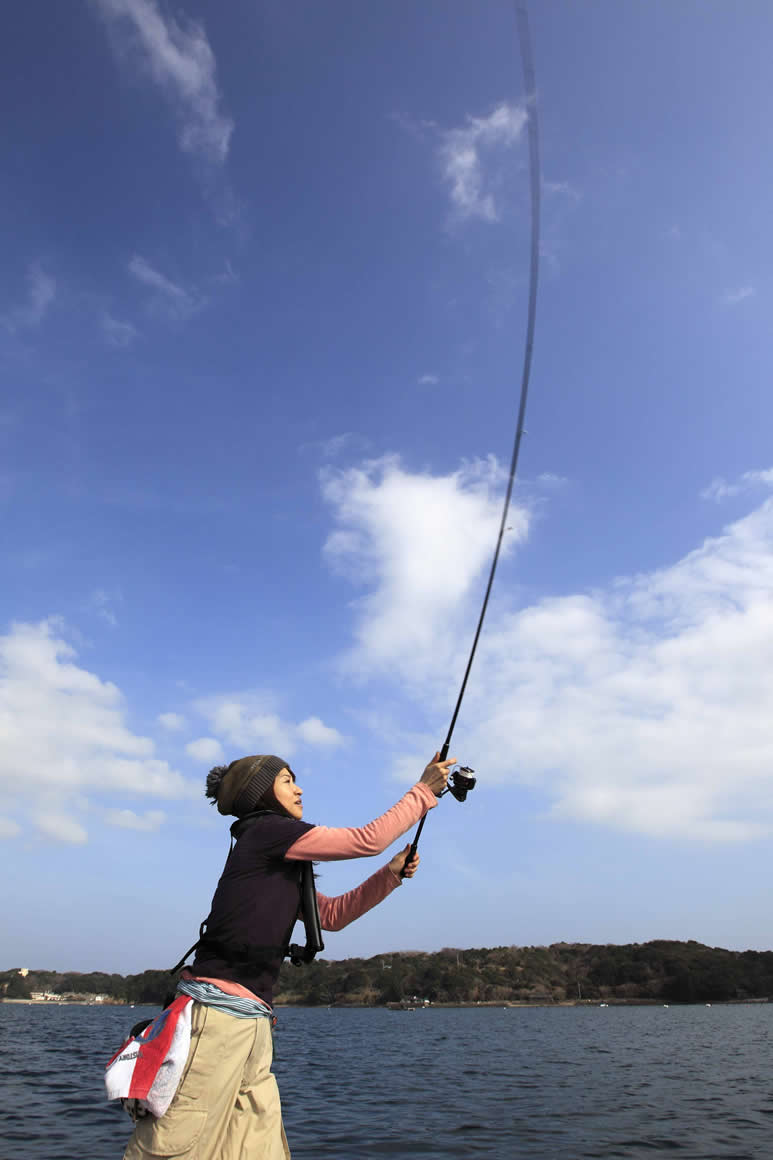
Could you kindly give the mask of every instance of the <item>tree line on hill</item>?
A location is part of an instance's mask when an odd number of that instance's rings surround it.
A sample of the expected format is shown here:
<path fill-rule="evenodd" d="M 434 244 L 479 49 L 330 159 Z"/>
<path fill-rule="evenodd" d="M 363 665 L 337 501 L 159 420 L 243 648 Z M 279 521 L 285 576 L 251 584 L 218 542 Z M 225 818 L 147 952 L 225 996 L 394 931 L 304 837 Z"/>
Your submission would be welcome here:
<path fill-rule="evenodd" d="M 301 969 L 284 964 L 274 1001 L 279 1004 L 316 1005 L 350 1004 L 375 1005 L 419 999 L 434 1002 L 535 1002 L 641 1000 L 673 1002 L 710 1002 L 773 998 L 773 951 L 731 951 L 690 942 L 659 940 L 642 944 L 602 945 L 557 943 L 547 947 L 447 948 L 438 952 L 400 952 L 336 961 L 318 959 Z M 29 998 L 33 991 L 80 997 L 100 995 L 117 1002 L 154 1005 L 163 1003 L 175 982 L 166 970 L 150 970 L 134 975 L 29 970 L 23 977 L 17 968 L 0 973 L 0 998 Z"/>

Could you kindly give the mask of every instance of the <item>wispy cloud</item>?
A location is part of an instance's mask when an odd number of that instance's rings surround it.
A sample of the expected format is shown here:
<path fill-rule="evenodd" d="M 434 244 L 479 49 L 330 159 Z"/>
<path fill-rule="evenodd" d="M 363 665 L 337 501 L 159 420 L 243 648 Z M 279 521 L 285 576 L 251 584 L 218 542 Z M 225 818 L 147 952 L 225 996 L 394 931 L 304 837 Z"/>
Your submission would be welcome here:
<path fill-rule="evenodd" d="M 352 432 L 344 432 L 322 441 L 320 445 L 321 452 L 324 458 L 329 459 L 337 458 L 345 448 L 349 447 L 354 443 L 361 443 L 362 437 Z"/>
<path fill-rule="evenodd" d="M 744 473 L 734 482 L 729 482 L 722 477 L 716 477 L 700 494 L 702 498 L 720 502 L 726 498 L 734 497 L 759 486 L 773 487 L 773 469 L 748 471 Z"/>
<path fill-rule="evenodd" d="M 234 285 L 239 283 L 241 279 L 239 273 L 235 271 L 231 262 L 226 259 L 223 268 L 222 272 L 214 277 L 213 281 L 223 285 Z"/>
<path fill-rule="evenodd" d="M 773 661 L 773 498 L 667 568 L 615 581 L 597 591 L 544 599 L 524 608 L 507 607 L 506 598 L 492 606 L 455 736 L 462 753 L 474 753 L 489 781 L 534 786 L 551 802 L 551 815 L 671 839 L 742 841 L 773 833 L 773 689 L 768 678 Z M 473 616 L 472 582 L 483 573 L 499 498 L 494 487 L 482 494 L 475 477 L 415 475 L 398 466 L 367 467 L 322 480 L 340 530 L 327 541 L 328 556 L 366 589 L 355 605 L 354 646 L 345 659 L 361 679 L 390 675 L 406 720 L 427 720 L 436 735 L 444 726 L 464 666 Z M 416 769 L 432 737 L 395 753 L 395 770 Z"/>
<path fill-rule="evenodd" d="M 575 202 L 580 200 L 581 195 L 579 191 L 567 181 L 561 181 L 543 180 L 542 185 L 543 192 L 548 195 L 552 195 L 563 196 Z"/>
<path fill-rule="evenodd" d="M 38 263 L 32 263 L 27 270 L 27 292 L 26 301 L 6 314 L 0 316 L 0 320 L 9 331 L 14 332 L 21 329 L 40 325 L 56 297 L 56 283 L 53 277 L 46 273 Z"/>
<path fill-rule="evenodd" d="M 750 285 L 747 285 L 728 291 L 722 295 L 721 301 L 723 305 L 730 307 L 736 306 L 745 300 L 755 295 L 756 291 L 754 287 Z"/>
<path fill-rule="evenodd" d="M 128 263 L 128 271 L 139 282 L 154 291 L 152 302 L 174 318 L 183 319 L 189 317 L 205 304 L 205 300 L 193 291 L 185 288 L 170 279 L 156 268 L 146 259 L 139 255 L 134 255 Z"/>
<path fill-rule="evenodd" d="M 129 262 L 129 272 L 141 282 L 153 288 L 172 300 L 182 303 L 190 303 L 190 297 L 187 292 L 156 269 L 143 257 L 135 254 Z"/>
<path fill-rule="evenodd" d="M 418 385 L 436 385 L 439 381 L 438 375 L 431 373 L 425 373 L 418 378 Z"/>
<path fill-rule="evenodd" d="M 234 127 L 232 119 L 220 111 L 221 99 L 216 80 L 216 61 L 203 25 L 181 14 L 177 20 L 170 12 L 163 12 L 156 0 L 95 0 L 98 9 L 124 39 L 119 44 L 137 59 L 167 97 L 180 124 L 179 141 L 181 150 L 215 165 L 222 165 L 226 160 Z"/>
<path fill-rule="evenodd" d="M 132 345 L 139 335 L 139 331 L 132 323 L 116 319 L 106 311 L 101 318 L 102 331 L 108 344 L 114 347 L 124 349 Z"/>
<path fill-rule="evenodd" d="M 434 133 L 438 128 L 437 122 L 430 119 L 419 119 L 399 111 L 389 114 L 389 119 L 395 123 L 403 130 L 419 140 L 424 140 L 428 134 Z"/>
<path fill-rule="evenodd" d="M 490 223 L 499 220 L 501 210 L 491 186 L 487 181 L 482 162 L 482 154 L 487 151 L 500 151 L 513 145 L 520 138 L 528 119 L 525 108 L 502 103 L 486 117 L 468 116 L 464 125 L 442 132 L 439 153 L 443 177 L 448 187 L 456 219 L 476 218 Z"/>
<path fill-rule="evenodd" d="M 88 839 L 88 833 L 82 824 L 76 819 L 62 812 L 47 810 L 34 812 L 33 819 L 36 826 L 41 833 L 58 841 L 73 844 L 85 844 Z"/>
<path fill-rule="evenodd" d="M 311 451 L 319 454 L 323 459 L 332 460 L 342 455 L 344 451 L 352 452 L 356 451 L 361 454 L 367 450 L 370 442 L 365 436 L 355 432 L 343 432 L 327 438 L 301 444 L 298 449 L 301 453 Z"/>
<path fill-rule="evenodd" d="M 112 596 L 103 589 L 99 588 L 92 592 L 89 602 L 90 608 L 97 616 L 111 627 L 117 627 L 118 620 L 113 607 L 116 597 Z"/>

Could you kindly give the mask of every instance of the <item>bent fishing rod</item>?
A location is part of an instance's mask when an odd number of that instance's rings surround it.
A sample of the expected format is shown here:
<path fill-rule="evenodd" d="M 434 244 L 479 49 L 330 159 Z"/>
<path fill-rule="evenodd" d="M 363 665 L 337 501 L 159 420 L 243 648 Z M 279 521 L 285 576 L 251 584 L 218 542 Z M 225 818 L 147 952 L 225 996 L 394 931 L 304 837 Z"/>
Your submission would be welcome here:
<path fill-rule="evenodd" d="M 539 265 L 540 186 L 539 142 L 535 80 L 527 11 L 519 7 L 516 12 L 522 67 L 525 87 L 529 154 L 531 221 L 530 272 L 526 333 L 519 404 L 514 442 L 506 491 L 495 549 L 479 617 L 464 675 L 447 734 L 439 755 L 440 762 L 447 759 L 453 733 L 466 689 L 487 609 L 501 550 L 517 468 L 523 434 L 534 341 Z M 452 771 L 448 784 L 439 796 L 449 792 L 462 803 L 476 784 L 472 768 L 464 766 Z M 405 864 L 415 855 L 420 837 L 427 817 L 426 812 L 418 827 Z"/>

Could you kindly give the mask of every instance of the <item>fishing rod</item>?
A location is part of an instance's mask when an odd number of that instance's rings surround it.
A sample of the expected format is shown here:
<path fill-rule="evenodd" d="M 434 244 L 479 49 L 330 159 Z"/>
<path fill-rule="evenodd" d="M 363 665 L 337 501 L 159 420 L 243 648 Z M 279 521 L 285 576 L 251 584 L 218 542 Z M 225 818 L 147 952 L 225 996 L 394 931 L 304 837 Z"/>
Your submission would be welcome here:
<path fill-rule="evenodd" d="M 439 755 L 440 762 L 446 760 L 482 630 L 500 554 L 517 468 L 523 434 L 533 349 L 536 313 L 539 266 L 540 192 L 539 143 L 535 79 L 528 16 L 526 9 L 518 8 L 516 13 L 522 68 L 525 83 L 530 175 L 531 229 L 530 272 L 526 336 L 517 422 L 507 486 L 497 540 L 480 614 L 467 664 L 447 734 Z M 439 796 L 449 792 L 462 803 L 477 782 L 470 767 L 464 766 L 452 771 L 448 784 Z M 427 816 L 426 812 L 420 822 L 406 862 L 414 856 Z"/>

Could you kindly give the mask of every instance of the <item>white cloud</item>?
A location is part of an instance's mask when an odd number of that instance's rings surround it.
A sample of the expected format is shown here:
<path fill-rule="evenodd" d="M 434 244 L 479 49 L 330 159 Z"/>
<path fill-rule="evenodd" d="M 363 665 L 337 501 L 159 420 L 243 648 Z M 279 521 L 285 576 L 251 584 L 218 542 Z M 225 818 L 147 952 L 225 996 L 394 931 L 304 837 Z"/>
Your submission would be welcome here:
<path fill-rule="evenodd" d="M 455 630 L 465 616 L 475 580 L 491 558 L 500 520 L 502 473 L 494 459 L 466 464 L 447 477 L 408 473 L 396 457 L 385 457 L 345 471 L 322 473 L 323 495 L 333 509 L 337 529 L 328 537 L 324 551 L 332 568 L 354 582 L 371 588 L 355 605 L 355 645 L 346 661 L 353 670 L 407 670 L 418 683 L 428 668 L 436 669 L 448 662 Z M 514 532 L 505 540 L 505 554 L 526 535 L 529 519 L 527 509 L 513 504 L 508 521 Z"/>
<path fill-rule="evenodd" d="M 312 745 L 328 748 L 338 747 L 344 743 L 344 739 L 337 729 L 325 725 L 317 716 L 306 719 L 297 726 L 298 734 L 302 740 Z"/>
<path fill-rule="evenodd" d="M 451 200 L 456 216 L 461 219 L 478 218 L 487 222 L 496 222 L 500 216 L 500 210 L 492 190 L 485 179 L 481 157 L 483 151 L 500 150 L 511 146 L 520 138 L 528 118 L 525 108 L 502 103 L 487 117 L 468 116 L 465 125 L 442 132 L 439 153 L 443 177 L 449 187 Z"/>
<path fill-rule="evenodd" d="M 28 289 L 26 302 L 2 317 L 2 323 L 13 333 L 18 329 L 37 326 L 42 322 L 56 296 L 56 283 L 53 277 L 47 274 L 36 262 L 29 266 L 27 273 L 27 281 Z"/>
<path fill-rule="evenodd" d="M 124 349 L 130 346 L 140 334 L 133 324 L 113 318 L 107 311 L 102 317 L 101 323 L 104 336 L 109 345 Z"/>
<path fill-rule="evenodd" d="M 270 694 L 255 690 L 249 690 L 210 696 L 196 700 L 194 709 L 206 720 L 214 734 L 229 746 L 236 756 L 254 752 L 273 753 L 289 759 L 296 751 L 299 744 L 328 747 L 344 744 L 346 739 L 335 729 L 325 724 L 317 717 L 309 717 L 298 725 L 280 716 L 274 699 Z"/>
<path fill-rule="evenodd" d="M 158 830 L 165 820 L 165 812 L 158 810 L 150 810 L 141 815 L 129 809 L 110 809 L 105 811 L 105 820 L 108 824 L 118 827 L 143 832 L 154 832 Z"/>
<path fill-rule="evenodd" d="M 422 375 L 418 380 L 418 385 L 435 385 L 439 382 L 439 378 L 436 374 L 428 373 Z"/>
<path fill-rule="evenodd" d="M 773 498 L 667 569 L 611 582 L 606 589 L 544 600 L 518 611 L 494 604 L 486 624 L 453 743 L 489 782 L 529 784 L 544 793 L 553 815 L 656 836 L 710 840 L 745 840 L 773 832 L 773 543 Z M 360 676 L 377 676 L 388 666 L 396 687 L 404 689 L 406 715 L 419 707 L 435 734 L 447 725 L 473 626 L 468 597 L 471 579 L 484 567 L 497 505 L 493 495 L 480 495 L 465 478 L 416 476 L 390 463 L 326 478 L 323 486 L 341 529 L 328 543 L 328 554 L 369 589 L 355 607 L 355 655 Z M 427 743 L 416 743 L 396 754 L 395 770 L 415 772 L 426 759 Z M 459 611 L 465 611 L 468 631 L 460 633 Z"/>
<path fill-rule="evenodd" d="M 731 307 L 737 305 L 746 299 L 754 296 L 756 292 L 753 286 L 747 285 L 727 292 L 722 296 L 721 300 L 724 305 Z"/>
<path fill-rule="evenodd" d="M 249 691 L 210 696 L 196 701 L 194 707 L 207 721 L 213 732 L 236 749 L 246 752 L 274 752 L 288 757 L 294 750 L 293 729 L 273 710 L 273 699 L 256 692 Z"/>
<path fill-rule="evenodd" d="M 179 144 L 182 150 L 215 165 L 222 165 L 227 158 L 234 122 L 219 110 L 221 100 L 217 85 L 215 57 L 202 25 L 182 14 L 177 20 L 169 11 L 163 14 L 156 0 L 95 0 L 104 16 L 114 22 L 115 29 L 129 34 L 124 46 L 135 52 L 144 67 L 170 100 L 180 124 Z"/>
<path fill-rule="evenodd" d="M 543 472 L 537 476 L 537 482 L 547 487 L 556 488 L 566 485 L 569 482 L 567 478 L 552 472 Z"/>
<path fill-rule="evenodd" d="M 773 486 L 773 469 L 757 470 L 744 472 L 735 482 L 729 482 L 722 477 L 716 477 L 706 488 L 701 491 L 701 498 L 714 500 L 720 503 L 723 499 L 736 496 L 760 486 Z"/>
<path fill-rule="evenodd" d="M 82 795 L 106 793 L 178 798 L 190 792 L 180 774 L 155 755 L 152 740 L 133 733 L 126 725 L 123 697 L 117 687 L 76 664 L 76 652 L 64 638 L 62 625 L 53 619 L 37 624 L 14 624 L 6 635 L 0 637 L 0 788 L 6 801 L 34 802 L 33 822 L 46 833 L 70 841 L 85 841 L 85 830 L 72 815 L 88 806 Z"/>
<path fill-rule="evenodd" d="M 158 714 L 157 720 L 162 727 L 171 732 L 181 731 L 187 727 L 187 723 L 186 719 L 183 715 L 172 712 Z"/>
<path fill-rule="evenodd" d="M 202 737 L 187 744 L 185 748 L 187 753 L 195 760 L 205 763 L 217 763 L 222 762 L 224 755 L 222 747 L 219 741 L 213 738 Z"/>
<path fill-rule="evenodd" d="M 0 839 L 5 838 L 9 838 L 17 836 L 21 831 L 21 827 L 15 822 L 7 818 L 0 817 Z"/>

